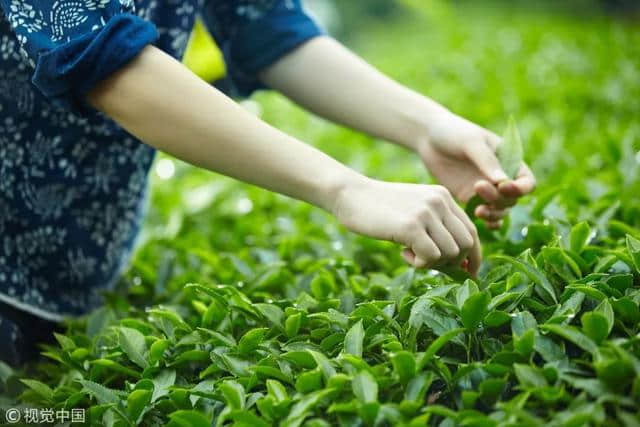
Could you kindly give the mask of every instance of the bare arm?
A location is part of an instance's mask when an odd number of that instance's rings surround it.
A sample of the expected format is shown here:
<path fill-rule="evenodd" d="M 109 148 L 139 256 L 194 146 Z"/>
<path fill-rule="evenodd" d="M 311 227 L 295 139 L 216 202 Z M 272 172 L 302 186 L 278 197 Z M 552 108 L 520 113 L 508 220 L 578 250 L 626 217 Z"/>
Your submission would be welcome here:
<path fill-rule="evenodd" d="M 483 197 L 487 204 L 479 207 L 476 212 L 491 225 L 499 225 L 499 219 L 508 212 L 504 208 L 514 203 L 517 198 L 531 191 L 535 181 L 529 169 L 524 165 L 517 180 L 508 182 L 494 153 L 500 139 L 491 132 L 456 115 L 432 100 L 388 78 L 330 37 L 316 37 L 263 71 L 261 78 L 269 86 L 280 91 L 303 106 L 324 117 L 398 144 L 418 153 L 432 174 L 460 200 L 467 201 L 475 192 Z"/>
<path fill-rule="evenodd" d="M 387 183 L 366 178 L 319 151 L 277 130 L 248 113 L 214 88 L 201 81 L 181 64 L 154 47 L 147 47 L 136 59 L 93 90 L 88 97 L 90 103 L 111 117 L 127 130 L 149 144 L 189 162 L 314 204 L 331 212 L 350 230 L 376 238 L 394 241 L 410 248 L 412 252 L 404 254 L 408 261 L 419 267 L 432 266 L 457 260 L 469 254 L 472 271 L 476 270 L 480 260 L 480 250 L 475 229 L 464 213 L 457 207 L 448 191 L 438 186 Z"/>
<path fill-rule="evenodd" d="M 281 132 L 253 116 L 216 89 L 192 75 L 184 66 L 156 48 L 148 47 L 129 65 L 105 81 L 90 93 L 89 100 L 97 108 L 105 112 L 122 126 L 146 143 L 195 165 L 282 193 L 332 211 L 332 201 L 342 186 L 357 174 L 325 154 Z"/>
<path fill-rule="evenodd" d="M 403 86 L 384 75 L 336 41 L 328 37 L 316 37 L 263 71 L 261 78 L 267 85 L 281 92 L 306 108 L 323 117 L 415 150 L 417 141 L 422 135 L 425 123 L 429 121 L 429 116 L 445 112 L 446 108 Z"/>

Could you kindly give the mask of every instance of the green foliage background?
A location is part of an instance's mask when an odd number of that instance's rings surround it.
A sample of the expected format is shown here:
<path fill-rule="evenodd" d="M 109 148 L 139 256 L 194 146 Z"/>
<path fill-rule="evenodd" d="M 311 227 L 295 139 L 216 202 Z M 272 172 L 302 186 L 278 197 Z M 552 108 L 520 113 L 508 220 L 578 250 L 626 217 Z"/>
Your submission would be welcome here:
<path fill-rule="evenodd" d="M 487 259 L 477 282 L 405 267 L 395 246 L 349 234 L 328 215 L 310 206 L 178 163 L 175 176 L 169 180 L 154 179 L 151 209 L 138 252 L 119 289 L 106 297 L 109 303 L 86 319 L 70 322 L 66 335 L 57 335 L 58 345 L 46 346 L 43 361 L 16 371 L 0 364 L 0 406 L 88 407 L 92 425 L 172 425 L 176 426 L 243 425 L 469 425 L 638 426 L 640 413 L 640 180 L 640 34 L 635 23 L 597 13 L 590 8 L 536 7 L 528 3 L 461 2 L 456 4 L 404 0 L 399 11 L 360 24 L 347 40 L 356 51 L 391 76 L 447 105 L 452 110 L 500 133 L 510 113 L 517 117 L 527 157 L 539 180 L 539 189 L 516 207 L 503 229 L 494 233 L 480 227 Z M 329 123 L 305 113 L 277 94 L 260 93 L 245 105 L 279 128 L 313 144 L 368 175 L 384 179 L 417 182 L 431 181 L 415 155 Z"/>

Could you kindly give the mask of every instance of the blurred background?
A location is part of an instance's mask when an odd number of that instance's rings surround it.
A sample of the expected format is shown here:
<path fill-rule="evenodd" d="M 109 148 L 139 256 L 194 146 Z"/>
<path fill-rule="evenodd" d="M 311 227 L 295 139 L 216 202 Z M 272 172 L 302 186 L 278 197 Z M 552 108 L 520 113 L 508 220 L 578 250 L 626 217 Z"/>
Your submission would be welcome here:
<path fill-rule="evenodd" d="M 515 115 L 525 146 L 526 158 L 538 177 L 539 187 L 533 196 L 514 209 L 511 221 L 498 233 L 518 245 L 533 245 L 522 229 L 534 221 L 566 224 L 584 219 L 603 224 L 612 219 L 635 226 L 640 226 L 640 152 L 640 1 L 623 0 L 506 1 L 383 0 L 306 0 L 311 13 L 338 39 L 394 79 L 437 100 L 455 112 L 502 135 L 508 115 Z M 272 248 L 285 241 L 294 255 L 359 257 L 374 268 L 402 264 L 398 259 L 375 255 L 387 245 L 346 233 L 333 219 L 319 209 L 195 168 L 161 154 L 153 170 L 153 196 L 142 245 L 135 262 L 132 275 L 161 263 L 177 285 L 189 280 L 201 262 L 184 255 L 184 250 L 233 255 L 266 263 L 287 259 Z M 275 126 L 323 150 L 369 176 L 395 181 L 432 182 L 417 156 L 402 149 L 330 123 L 305 112 L 277 93 L 259 92 L 241 105 Z M 499 235 L 484 235 L 487 245 Z"/>

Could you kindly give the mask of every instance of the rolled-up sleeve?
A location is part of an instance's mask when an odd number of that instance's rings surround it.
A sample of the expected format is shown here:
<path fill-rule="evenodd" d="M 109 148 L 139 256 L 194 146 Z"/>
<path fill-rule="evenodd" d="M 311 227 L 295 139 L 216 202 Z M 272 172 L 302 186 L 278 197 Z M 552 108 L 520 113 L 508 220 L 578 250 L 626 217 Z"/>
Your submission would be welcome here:
<path fill-rule="evenodd" d="M 21 52 L 34 69 L 32 81 L 42 94 L 53 101 L 72 109 L 83 107 L 85 94 L 101 81 L 135 57 L 144 47 L 157 39 L 157 32 L 154 25 L 136 16 L 133 0 L 0 0 L 2 10 L 14 31 L 21 48 Z"/>
<path fill-rule="evenodd" d="M 222 48 L 229 76 L 241 95 L 247 95 L 253 91 L 263 87 L 258 78 L 258 73 L 311 38 L 324 34 L 323 30 L 304 10 L 300 0 L 251 0 L 220 1 L 210 0 L 204 10 L 203 17 L 206 24 Z"/>

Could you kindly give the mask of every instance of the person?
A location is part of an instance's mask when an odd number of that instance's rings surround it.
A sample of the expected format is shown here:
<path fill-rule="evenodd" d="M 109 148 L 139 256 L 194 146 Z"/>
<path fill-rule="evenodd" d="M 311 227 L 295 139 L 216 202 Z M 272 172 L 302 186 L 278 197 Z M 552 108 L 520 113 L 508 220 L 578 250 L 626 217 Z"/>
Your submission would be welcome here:
<path fill-rule="evenodd" d="M 485 201 L 474 213 L 496 228 L 518 198 L 534 189 L 534 176 L 524 163 L 516 180 L 508 180 L 493 152 L 501 140 L 491 132 L 456 115 L 435 102 L 386 77 L 327 35 L 305 12 L 299 0 L 0 0 L 0 271 L 0 338 L 3 343 L 0 358 L 16 365 L 35 355 L 34 341 L 47 334 L 63 317 L 82 315 L 99 303 L 99 292 L 112 285 L 129 259 L 145 208 L 148 172 L 156 150 L 161 150 L 193 164 L 299 199 L 331 212 L 350 231 L 404 245 L 403 257 L 416 268 L 434 267 L 468 258 L 470 270 L 476 272 L 481 261 L 480 244 L 473 222 L 455 202 L 479 194 Z M 353 171 L 332 158 L 259 120 L 218 90 L 199 79 L 177 60 L 182 55 L 196 15 L 200 15 L 223 51 L 230 79 L 240 95 L 262 88 L 275 89 L 316 114 L 416 151 L 440 185 L 382 182 Z"/>

